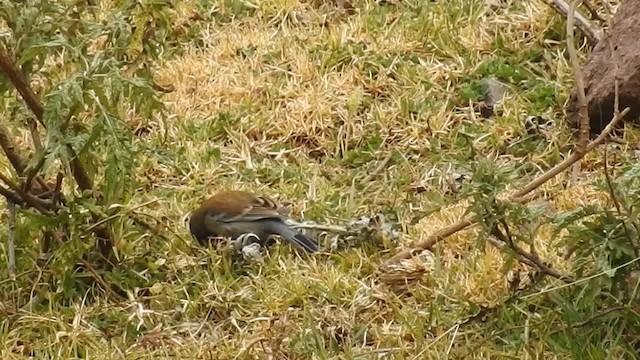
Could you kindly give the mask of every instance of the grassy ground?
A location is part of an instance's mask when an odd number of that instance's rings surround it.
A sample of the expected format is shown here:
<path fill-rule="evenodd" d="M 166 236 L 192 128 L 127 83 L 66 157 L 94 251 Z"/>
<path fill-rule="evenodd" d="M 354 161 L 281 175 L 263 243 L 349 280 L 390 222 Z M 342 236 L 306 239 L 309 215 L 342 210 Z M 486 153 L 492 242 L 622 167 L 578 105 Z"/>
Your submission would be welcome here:
<path fill-rule="evenodd" d="M 505 273 L 519 265 L 504 262 L 504 255 L 491 246 L 478 246 L 479 228 L 458 233 L 434 250 L 433 257 L 404 263 L 420 276 L 408 286 L 381 282 L 374 271 L 403 244 L 419 240 L 462 217 L 469 202 L 460 187 L 491 183 L 510 192 L 561 160 L 571 147 L 563 109 L 573 82 L 564 44 L 564 22 L 542 1 L 357 1 L 266 0 L 253 3 L 228 0 L 212 4 L 210 18 L 183 54 L 157 70 L 159 83 L 175 85 L 175 91 L 163 97 L 172 115 L 165 121 L 131 120 L 140 129 L 138 142 L 147 151 L 139 171 L 144 190 L 134 200 L 138 205 L 156 199 L 147 212 L 168 222 L 177 234 L 165 234 L 173 242 L 161 243 L 151 235 L 123 245 L 147 256 L 150 272 L 165 274 L 151 289 L 132 289 L 129 301 L 51 305 L 47 311 L 25 312 L 11 329 L 2 330 L 3 358 L 18 358 L 29 349 L 44 351 L 52 357 L 130 358 L 157 357 L 228 359 L 263 358 L 465 358 L 563 359 L 577 353 L 564 337 L 550 341 L 547 335 L 557 330 L 554 315 L 544 312 L 543 294 L 528 300 L 542 307 L 538 314 L 522 303 L 460 328 L 455 323 L 477 314 L 482 306 L 500 305 L 510 294 Z M 186 229 L 185 216 L 207 196 L 221 189 L 244 189 L 292 202 L 292 217 L 337 225 L 380 212 L 402 232 L 399 240 L 339 240 L 337 250 L 307 259 L 282 243 L 270 249 L 263 263 L 233 264 L 225 254 L 194 246 Z M 567 174 L 544 186 L 554 194 L 553 212 L 608 200 L 592 183 L 598 176 L 600 156 L 589 155 L 578 182 L 566 187 Z M 489 77 L 498 78 L 510 87 L 492 119 L 483 119 L 471 106 L 483 93 L 481 81 Z M 568 270 L 551 226 L 546 226 L 535 236 L 538 252 L 560 270 Z M 537 114 L 551 121 L 551 135 L 527 135 L 524 118 Z M 615 357 L 619 349 L 613 343 L 608 353 Z M 179 10 L 189 17 L 191 4 Z M 22 289 L 15 296 L 27 296 L 29 290 Z M 321 236 L 326 244 L 333 236 Z"/>

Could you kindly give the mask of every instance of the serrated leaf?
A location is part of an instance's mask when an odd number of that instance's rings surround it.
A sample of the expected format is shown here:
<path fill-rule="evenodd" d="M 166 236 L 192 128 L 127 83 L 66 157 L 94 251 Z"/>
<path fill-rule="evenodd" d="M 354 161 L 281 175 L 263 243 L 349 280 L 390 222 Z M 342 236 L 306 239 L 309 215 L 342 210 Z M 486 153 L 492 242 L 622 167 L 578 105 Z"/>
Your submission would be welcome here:
<path fill-rule="evenodd" d="M 93 127 L 88 139 L 85 142 L 82 147 L 78 152 L 78 155 L 82 155 L 86 153 L 92 146 L 97 139 L 98 139 L 102 132 L 103 128 L 103 122 L 97 122 Z"/>

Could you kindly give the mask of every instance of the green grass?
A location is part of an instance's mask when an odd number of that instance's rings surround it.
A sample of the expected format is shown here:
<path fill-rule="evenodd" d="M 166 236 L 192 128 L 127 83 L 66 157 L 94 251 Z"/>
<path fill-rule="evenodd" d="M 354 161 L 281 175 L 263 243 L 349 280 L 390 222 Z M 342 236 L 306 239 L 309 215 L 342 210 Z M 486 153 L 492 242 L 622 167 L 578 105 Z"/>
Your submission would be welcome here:
<path fill-rule="evenodd" d="M 129 289 L 129 299 L 120 302 L 90 292 L 69 303 L 48 302 L 45 295 L 56 290 L 40 284 L 32 289 L 6 283 L 0 313 L 13 313 L 10 321 L 0 319 L 1 359 L 42 358 L 102 358 L 319 359 L 510 358 L 517 359 L 616 358 L 628 351 L 617 333 L 602 334 L 602 342 L 553 332 L 567 325 L 555 315 L 551 301 L 543 295 L 492 311 L 485 320 L 460 327 L 455 323 L 478 313 L 481 307 L 499 306 L 509 295 L 505 274 L 513 267 L 526 268 L 508 261 L 496 248 L 478 246 L 479 228 L 457 233 L 434 250 L 432 261 L 408 260 L 394 277 L 377 274 L 378 265 L 399 247 L 421 239 L 460 218 L 469 204 L 468 190 L 496 181 L 496 186 L 512 192 L 565 157 L 570 137 L 563 109 L 573 82 L 563 43 L 564 24 L 543 1 L 508 1 L 494 12 L 482 1 L 354 1 L 355 13 L 350 14 L 336 2 L 288 0 L 246 1 L 200 1 L 205 19 L 184 52 L 157 70 L 158 82 L 175 85 L 175 91 L 162 97 L 171 115 L 166 121 L 135 119 L 149 130 L 135 140 L 143 155 L 138 165 L 140 191 L 126 207 L 157 201 L 140 211 L 161 220 L 176 233 L 164 232 L 168 242 L 151 234 L 120 244 L 149 286 Z M 293 218 L 344 226 L 348 221 L 380 212 L 402 232 L 399 240 L 338 239 L 338 249 L 325 255 L 304 258 L 282 243 L 270 248 L 264 263 L 235 262 L 228 253 L 198 247 L 190 238 L 183 217 L 209 195 L 223 189 L 243 189 L 293 202 Z M 582 205 L 606 203 L 606 195 L 588 182 L 601 177 L 599 155 L 588 155 L 585 168 L 594 167 L 579 183 L 563 187 L 570 175 L 562 175 L 544 187 L 556 195 L 553 201 L 558 212 Z M 493 76 L 511 86 L 492 120 L 482 119 L 471 106 L 482 94 L 480 80 Z M 568 270 L 550 226 L 535 237 L 538 252 L 560 270 Z M 525 137 L 524 119 L 530 114 L 551 118 L 555 130 L 550 138 Z M 451 192 L 450 174 L 468 174 L 470 179 Z M 17 312 L 32 294 L 40 292 L 46 300 Z M 391 153 L 391 160 L 379 173 L 371 173 Z M 318 238 L 328 244 L 334 235 L 325 233 Z M 415 215 L 424 212 L 429 214 L 414 225 Z"/>

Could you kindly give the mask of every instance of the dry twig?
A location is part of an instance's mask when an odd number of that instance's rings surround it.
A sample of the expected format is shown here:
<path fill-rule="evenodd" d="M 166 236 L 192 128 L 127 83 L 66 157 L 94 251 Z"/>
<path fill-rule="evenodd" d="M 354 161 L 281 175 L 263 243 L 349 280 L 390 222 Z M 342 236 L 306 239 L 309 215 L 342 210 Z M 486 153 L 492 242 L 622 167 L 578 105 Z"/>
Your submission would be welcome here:
<path fill-rule="evenodd" d="M 593 25 L 581 14 L 574 11 L 575 15 L 575 19 L 577 27 L 581 30 L 588 40 L 591 45 L 597 44 L 602 38 L 602 34 L 600 29 Z M 565 1 L 561 0 L 547 0 L 546 3 L 554 8 L 557 12 L 567 18 L 571 10 L 569 5 Z"/>
<path fill-rule="evenodd" d="M 577 90 L 579 110 L 578 108 L 579 124 L 579 143 L 576 152 L 585 153 L 589 138 L 590 126 L 588 112 L 588 104 L 586 98 L 583 77 L 576 51 L 574 40 L 574 16 L 578 3 L 582 0 L 574 0 L 571 5 L 567 18 L 566 33 L 567 50 L 569 55 L 572 67 L 574 71 L 575 83 Z"/>

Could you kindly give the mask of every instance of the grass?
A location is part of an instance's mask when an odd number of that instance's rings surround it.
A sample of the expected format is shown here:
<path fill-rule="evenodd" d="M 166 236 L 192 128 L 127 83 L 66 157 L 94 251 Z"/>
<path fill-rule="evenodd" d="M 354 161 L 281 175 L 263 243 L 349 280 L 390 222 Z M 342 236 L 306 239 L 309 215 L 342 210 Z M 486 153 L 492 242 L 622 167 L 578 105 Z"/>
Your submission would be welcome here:
<path fill-rule="evenodd" d="M 185 52 L 156 70 L 159 83 L 175 85 L 175 91 L 163 97 L 171 115 L 165 121 L 132 118 L 132 126 L 146 129 L 136 140 L 145 153 L 138 165 L 141 190 L 127 207 L 155 201 L 143 211 L 165 221 L 177 234 L 164 234 L 172 241 L 165 243 L 150 235 L 122 244 L 149 268 L 138 276 L 159 280 L 147 289 L 130 289 L 129 299 L 122 302 L 101 299 L 63 304 L 53 303 L 20 312 L 12 327 L 1 329 L 2 359 L 26 358 L 33 350 L 43 358 L 196 358 L 229 359 L 270 358 L 364 359 L 465 358 L 564 359 L 582 355 L 615 357 L 625 351 L 618 341 L 581 348 L 577 339 L 550 336 L 562 324 L 541 295 L 460 328 L 456 323 L 478 313 L 482 307 L 498 306 L 510 295 L 505 273 L 519 267 L 493 247 L 478 246 L 479 228 L 460 232 L 435 249 L 430 259 L 405 261 L 406 272 L 420 274 L 410 285 L 384 283 L 376 275 L 377 266 L 398 247 L 424 238 L 461 217 L 470 203 L 464 190 L 475 185 L 493 182 L 511 192 L 561 160 L 571 147 L 563 109 L 573 82 L 564 45 L 564 23 L 543 1 L 507 1 L 493 11 L 484 1 L 355 1 L 353 13 L 339 1 L 270 0 L 255 2 L 229 0 L 201 2 L 203 15 L 213 20 L 193 25 L 199 29 Z M 357 218 L 381 213 L 402 232 L 398 241 L 340 240 L 338 249 L 326 255 L 304 258 L 282 243 L 269 249 L 264 263 L 233 263 L 226 254 L 194 245 L 183 220 L 205 197 L 223 189 L 245 189 L 291 202 L 293 218 L 340 225 Z M 601 154 L 590 154 L 584 164 L 584 177 L 565 187 L 569 175 L 562 175 L 543 187 L 554 194 L 554 211 L 569 210 L 587 204 L 606 204 L 609 197 L 592 183 L 601 178 Z M 487 121 L 472 109 L 482 92 L 480 80 L 494 76 L 510 87 L 494 118 Z M 560 270 L 569 271 L 550 224 L 535 236 L 538 252 Z M 532 114 L 550 119 L 554 130 L 549 137 L 527 136 L 523 119 Z M 16 287 L 2 306 L 15 306 L 33 290 Z M 451 187 L 451 174 L 464 174 L 457 191 Z M 196 4 L 185 2 L 178 9 L 187 18 Z M 389 155 L 390 161 L 377 175 L 371 172 Z M 328 244 L 332 235 L 317 235 Z M 427 214 L 414 224 L 417 214 Z"/>

